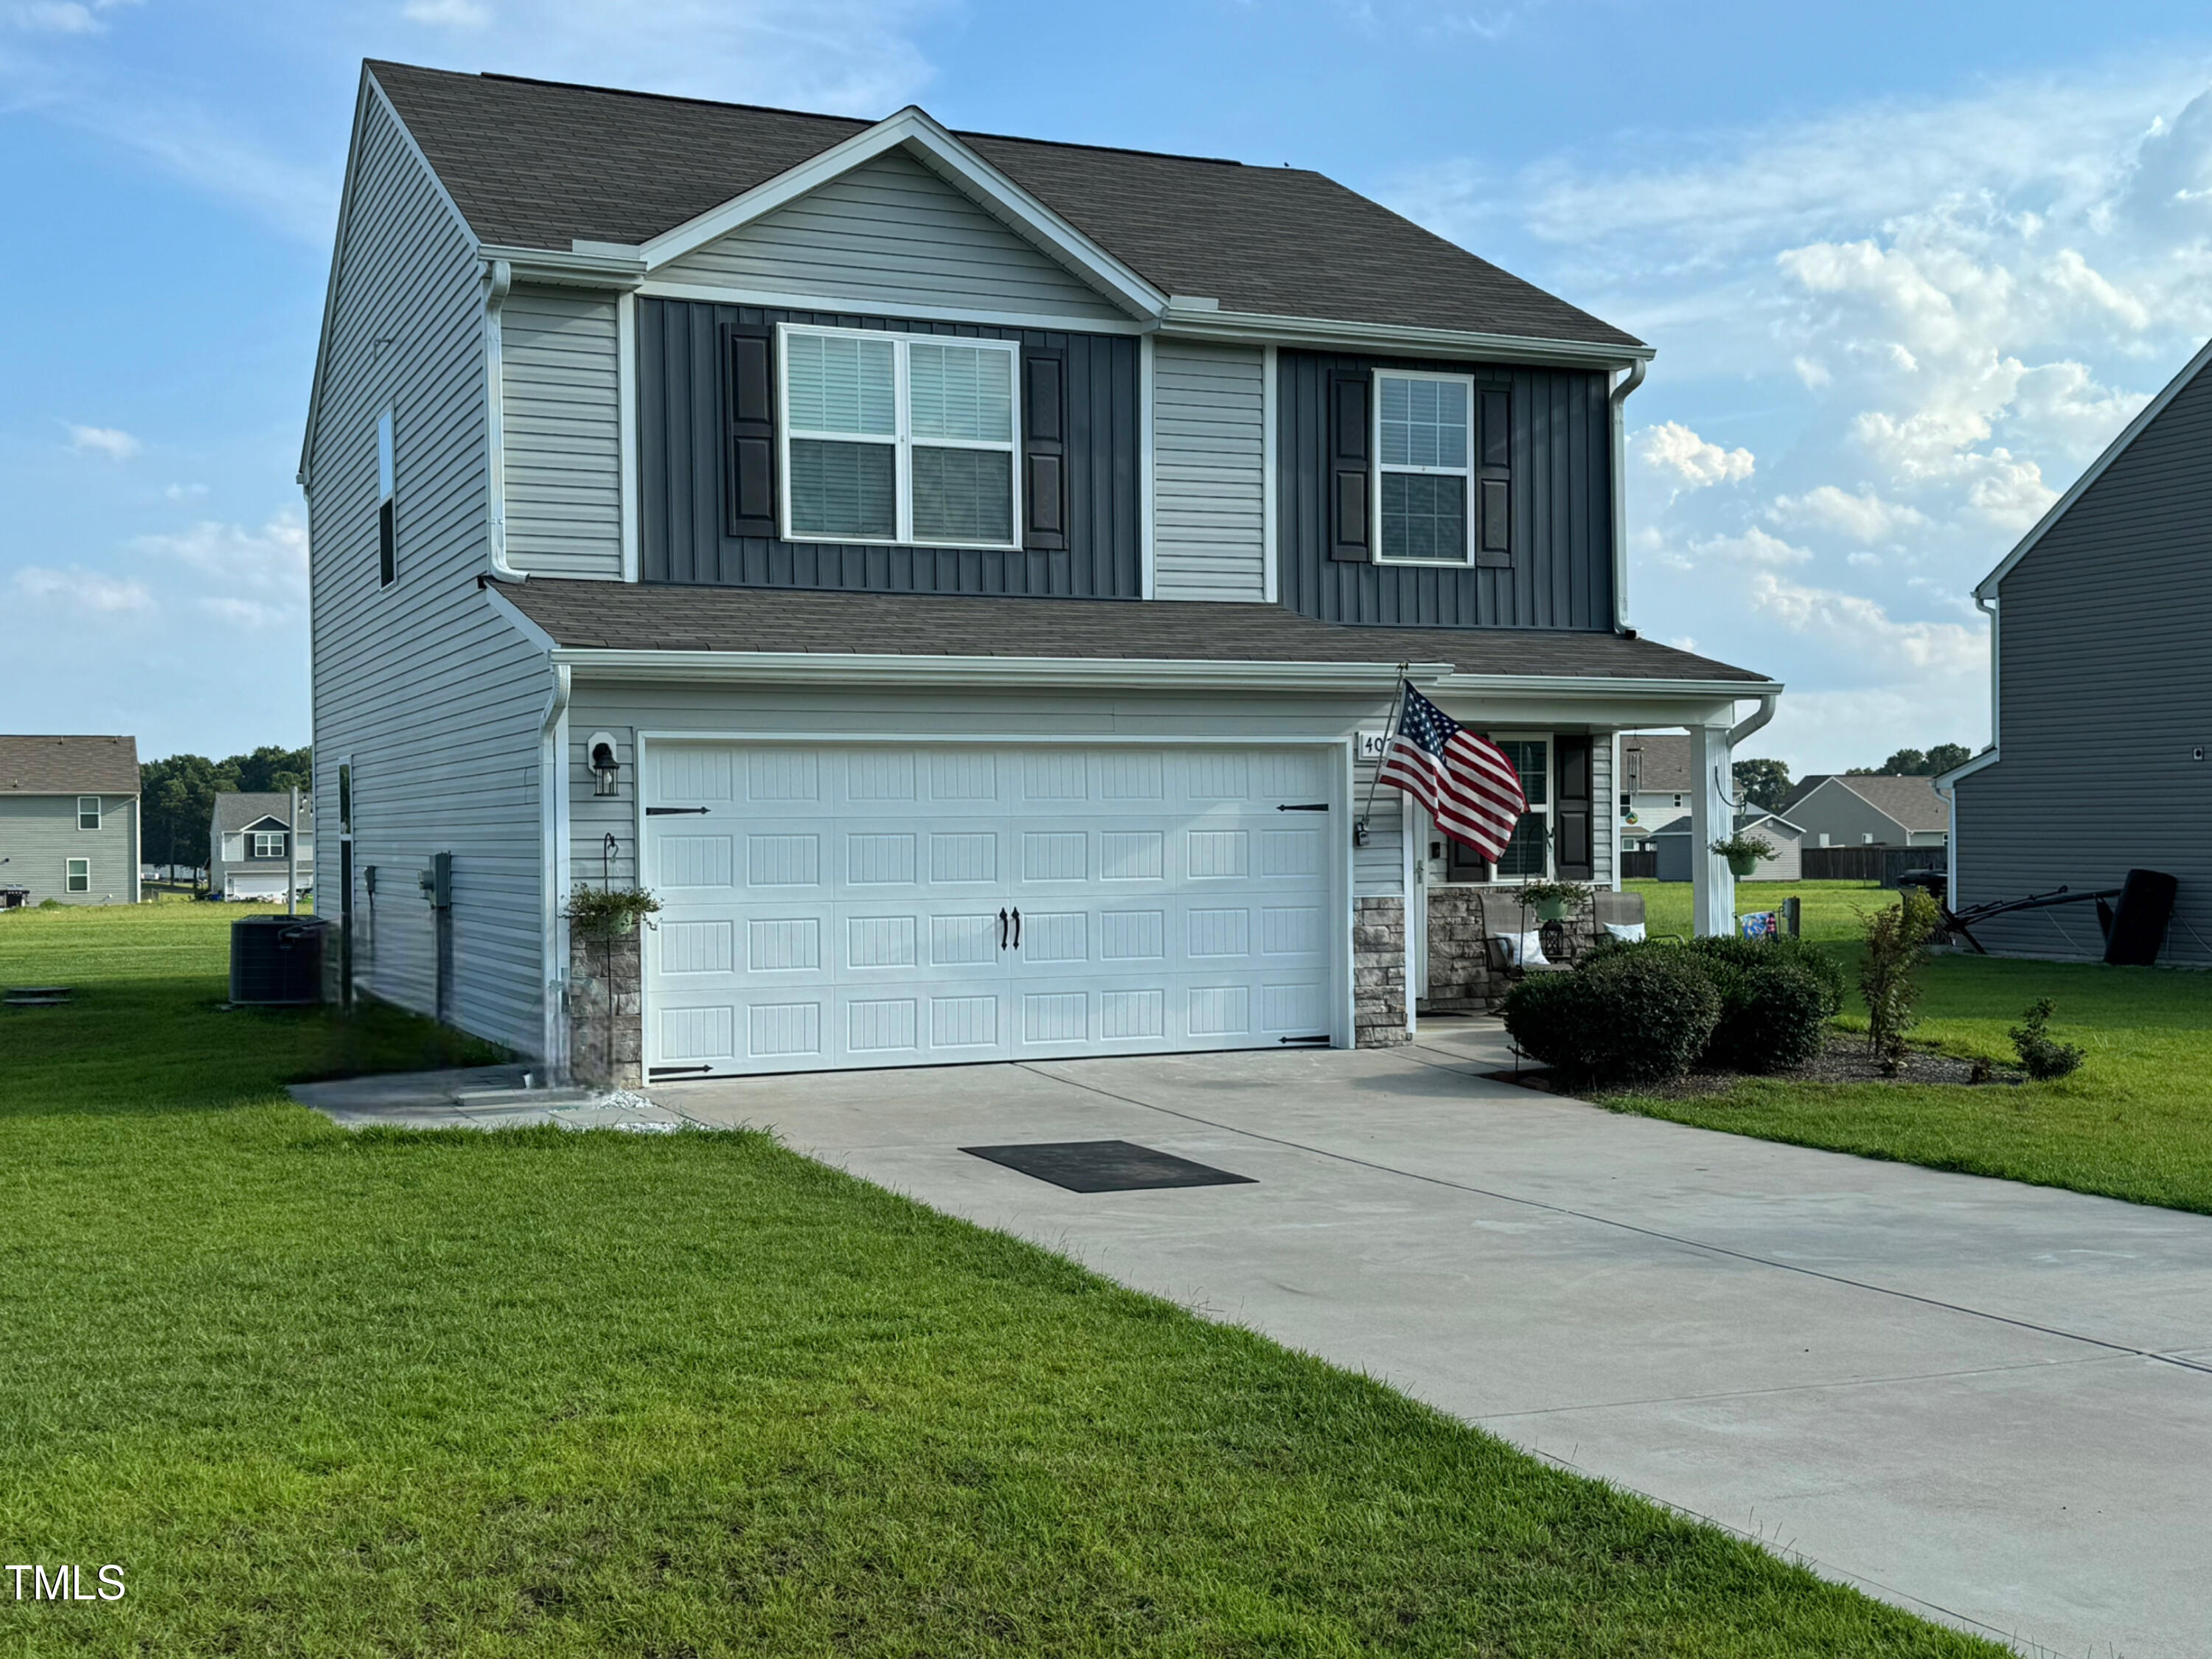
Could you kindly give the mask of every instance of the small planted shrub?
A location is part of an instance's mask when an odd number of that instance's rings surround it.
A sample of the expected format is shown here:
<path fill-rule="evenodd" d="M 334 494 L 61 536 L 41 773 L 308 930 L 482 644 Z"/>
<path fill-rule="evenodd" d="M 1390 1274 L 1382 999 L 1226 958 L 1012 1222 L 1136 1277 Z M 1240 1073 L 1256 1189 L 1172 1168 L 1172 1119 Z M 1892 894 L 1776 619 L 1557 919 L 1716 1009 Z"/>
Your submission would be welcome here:
<path fill-rule="evenodd" d="M 1609 951 L 1570 975 L 1532 976 L 1518 984 L 1506 999 L 1503 1014 L 1507 1029 L 1524 1051 L 1573 1080 L 1624 1084 L 1662 1081 L 1685 1074 L 1706 1050 L 1720 1014 L 1721 1000 L 1702 964 L 1686 952 L 1667 948 Z"/>
<path fill-rule="evenodd" d="M 1928 958 L 1927 945 L 1938 927 L 1939 912 L 1933 898 L 1922 888 L 1902 889 L 1899 903 L 1872 912 L 1861 912 L 1865 945 L 1859 986 L 1869 1015 L 1869 1047 L 1878 1056 L 1886 1074 L 1893 1075 L 1902 1067 L 1906 1034 L 1917 1019 L 1920 971 Z"/>
<path fill-rule="evenodd" d="M 2065 1077 L 2079 1068 L 2087 1054 L 2082 1048 L 2055 1040 L 2047 1034 L 2047 1024 L 2056 1008 L 2052 1000 L 2039 999 L 2025 1013 L 2021 1024 L 2008 1030 L 2022 1068 L 2032 1079 L 2048 1080 Z"/>

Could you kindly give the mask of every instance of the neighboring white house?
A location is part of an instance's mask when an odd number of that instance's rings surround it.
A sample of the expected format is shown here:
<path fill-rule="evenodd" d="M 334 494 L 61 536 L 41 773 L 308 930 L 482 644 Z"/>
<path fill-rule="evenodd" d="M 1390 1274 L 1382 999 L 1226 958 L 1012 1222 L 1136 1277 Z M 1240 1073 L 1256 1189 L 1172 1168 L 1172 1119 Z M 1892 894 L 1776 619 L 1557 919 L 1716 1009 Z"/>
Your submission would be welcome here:
<path fill-rule="evenodd" d="M 1949 809 L 1928 777 L 1862 775 L 1814 775 L 1802 781 L 1779 809 L 1805 831 L 1805 846 L 1811 848 L 1859 846 L 1941 848 L 1948 844 Z"/>
<path fill-rule="evenodd" d="M 209 891 L 228 902 L 284 902 L 295 868 L 290 826 L 289 792 L 228 792 L 216 795 L 210 825 Z M 311 794 L 300 797 L 296 879 L 301 896 L 313 888 L 313 805 Z"/>
<path fill-rule="evenodd" d="M 318 843 L 319 914 L 350 920 L 356 984 L 533 1055 L 660 1079 L 1005 1059 L 1407 1041 L 1431 882 L 1502 888 L 1548 877 L 1616 884 L 1615 736 L 1653 726 L 1688 732 L 1699 776 L 1726 778 L 1737 736 L 1773 710 L 1776 681 L 1638 637 L 1626 613 L 1623 409 L 1651 348 L 1311 171 L 952 132 L 912 106 L 878 122 L 371 63 L 362 77 L 300 475 L 310 504 L 316 791 L 339 820 Z M 1427 855 L 1431 826 L 1369 783 L 1401 677 L 1513 757 L 1531 806 L 1498 861 Z M 652 890 L 655 927 L 587 941 L 566 915 L 578 883 Z M 1733 921 L 1726 866 L 1697 858 L 1699 931 Z M 1726 784 L 1691 792 L 1698 823 L 1730 822 Z"/>
<path fill-rule="evenodd" d="M 1628 732 L 1620 738 L 1619 816 L 1624 848 L 1648 848 L 1654 836 L 1689 809 L 1694 782 L 1691 738 L 1686 733 Z"/>

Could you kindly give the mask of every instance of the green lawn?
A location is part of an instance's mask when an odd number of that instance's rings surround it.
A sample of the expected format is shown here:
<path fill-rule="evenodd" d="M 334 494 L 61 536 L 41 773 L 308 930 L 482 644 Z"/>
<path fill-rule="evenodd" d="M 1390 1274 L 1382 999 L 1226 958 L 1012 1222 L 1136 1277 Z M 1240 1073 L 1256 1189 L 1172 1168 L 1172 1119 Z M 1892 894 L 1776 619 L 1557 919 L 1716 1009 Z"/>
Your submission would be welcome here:
<path fill-rule="evenodd" d="M 1757 1549 L 1531 1460 L 1371 1382 L 1111 1285 L 1039 1250 L 941 1217 L 744 1134 L 343 1133 L 281 1097 L 281 1079 L 333 1065 L 452 1058 L 452 1045 L 391 1014 L 354 1038 L 322 1016 L 220 1012 L 222 929 L 236 909 L 180 905 L 0 917 L 0 984 L 64 980 L 82 989 L 76 1008 L 0 1015 L 0 1535 L 11 1561 L 122 1563 L 130 1591 L 115 1605 L 0 1601 L 0 1654 L 968 1655 L 1994 1655 L 1999 1650 L 1825 1583 Z"/>
<path fill-rule="evenodd" d="M 1688 1100 L 1615 1096 L 1601 1103 L 1624 1110 L 1747 1134 L 2212 1213 L 2212 976 L 2200 972 L 2002 960 L 1962 954 L 1938 956 L 1929 964 L 1917 1037 L 1938 1042 L 1949 1053 L 2012 1060 L 2007 1031 L 2039 996 L 2056 1001 L 2055 1034 L 2088 1050 L 2083 1069 L 2068 1079 L 2014 1088 L 1838 1085 L 1747 1079 L 1725 1095 Z M 1828 943 L 1856 984 L 1856 906 L 1870 908 L 1895 900 L 1870 884 L 1808 883 L 1741 884 L 1738 909 L 1764 908 L 1792 890 L 1803 895 L 1806 936 Z M 1688 888 L 1681 884 L 1639 883 L 1655 931 L 1687 930 Z M 1863 1031 L 1863 1011 L 1852 1000 L 1842 1023 Z"/>

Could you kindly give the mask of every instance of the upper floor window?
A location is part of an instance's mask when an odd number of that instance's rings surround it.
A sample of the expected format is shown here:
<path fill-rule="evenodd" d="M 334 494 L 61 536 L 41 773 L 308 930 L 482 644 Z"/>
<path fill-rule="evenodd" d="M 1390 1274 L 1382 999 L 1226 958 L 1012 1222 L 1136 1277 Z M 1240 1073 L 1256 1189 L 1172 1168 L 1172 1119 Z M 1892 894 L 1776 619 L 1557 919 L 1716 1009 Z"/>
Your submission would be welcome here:
<path fill-rule="evenodd" d="M 101 827 L 102 815 L 101 798 L 96 795 L 82 795 L 77 798 L 77 818 L 80 830 L 96 830 Z"/>
<path fill-rule="evenodd" d="M 1471 559 L 1468 514 L 1472 469 L 1474 382 L 1470 377 L 1378 371 L 1376 383 L 1377 549 L 1383 561 L 1465 564 Z"/>
<path fill-rule="evenodd" d="M 390 585 L 396 577 L 396 472 L 393 415 L 388 408 L 378 416 L 376 434 L 379 499 L 378 512 L 378 534 L 380 585 Z"/>
<path fill-rule="evenodd" d="M 285 856 L 285 833 L 282 831 L 253 831 L 251 836 L 252 856 L 256 859 L 278 859 Z"/>
<path fill-rule="evenodd" d="M 1018 545 L 1016 362 L 1015 343 L 786 325 L 781 330 L 783 535 L 792 540 L 1006 548 Z"/>

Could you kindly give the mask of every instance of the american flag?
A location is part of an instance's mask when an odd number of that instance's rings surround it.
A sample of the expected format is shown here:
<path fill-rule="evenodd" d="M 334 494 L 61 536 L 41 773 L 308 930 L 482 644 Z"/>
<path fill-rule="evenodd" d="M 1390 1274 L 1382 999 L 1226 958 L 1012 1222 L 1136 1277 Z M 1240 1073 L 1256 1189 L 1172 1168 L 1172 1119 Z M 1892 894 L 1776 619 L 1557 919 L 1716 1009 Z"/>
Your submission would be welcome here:
<path fill-rule="evenodd" d="M 1515 766 L 1496 744 L 1460 726 L 1407 683 L 1396 729 L 1378 769 L 1377 782 L 1401 790 L 1423 804 L 1440 831 L 1497 862 L 1508 843 L 1516 820 L 1528 805 Z"/>

